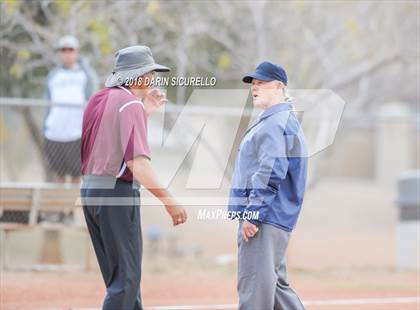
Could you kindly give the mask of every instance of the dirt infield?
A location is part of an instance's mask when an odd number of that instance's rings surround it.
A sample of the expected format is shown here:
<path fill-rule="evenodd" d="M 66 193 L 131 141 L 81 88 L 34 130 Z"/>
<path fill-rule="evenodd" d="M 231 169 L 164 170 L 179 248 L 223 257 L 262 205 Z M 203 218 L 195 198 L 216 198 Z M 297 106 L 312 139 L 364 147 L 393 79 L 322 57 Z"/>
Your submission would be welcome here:
<path fill-rule="evenodd" d="M 362 310 L 420 310 L 419 301 L 402 301 L 397 298 L 420 296 L 420 274 L 413 272 L 395 272 L 395 231 L 396 211 L 391 202 L 391 194 L 385 193 L 376 185 L 352 182 L 325 182 L 308 194 L 301 220 L 288 250 L 289 281 L 307 305 L 307 309 L 332 310 L 358 309 Z M 174 230 L 169 224 L 163 209 L 145 206 L 142 211 L 143 224 L 145 236 L 142 283 L 143 304 L 151 310 L 158 310 L 155 306 L 206 305 L 231 305 L 220 309 L 232 309 L 237 302 L 236 287 L 236 224 L 220 220 L 215 231 L 215 221 L 197 221 L 196 210 L 191 207 L 189 224 Z M 105 292 L 100 274 L 97 270 L 89 272 L 76 271 L 56 272 L 6 272 L 1 275 L 0 308 L 9 310 L 95 309 L 100 308 Z M 8 256 L 11 266 L 37 263 L 43 238 L 39 228 L 15 233 L 9 236 Z M 64 232 L 62 236 L 63 257 L 66 264 L 84 266 L 86 235 L 79 232 Z M 153 257 L 146 230 L 153 225 L 162 227 L 161 251 Z M 196 307 L 172 308 L 172 310 L 216 309 L 215 307 Z M 97 266 L 96 260 L 92 252 L 90 265 Z M 343 193 L 352 199 L 342 200 Z M 325 223 L 325 214 L 329 214 L 329 221 Z"/>
<path fill-rule="evenodd" d="M 419 274 L 413 273 L 396 273 L 389 271 L 375 271 L 360 270 L 349 272 L 318 272 L 292 271 L 289 275 L 289 280 L 301 297 L 307 304 L 307 309 L 373 309 L 377 310 L 404 309 L 420 309 L 420 302 L 396 302 L 391 298 L 420 296 L 420 281 Z M 1 284 L 1 309 L 7 310 L 34 309 L 62 309 L 99 308 L 105 292 L 100 274 L 96 272 L 9 272 L 2 273 Z M 235 275 L 231 268 L 222 267 L 212 272 L 197 269 L 175 270 L 168 273 L 157 270 L 145 270 L 142 282 L 142 290 L 145 307 L 188 305 L 208 305 L 235 304 L 237 300 L 235 286 Z M 343 302 L 339 301 L 352 299 L 357 301 Z M 372 298 L 377 299 L 378 303 L 372 303 Z M 320 301 L 328 301 L 322 304 L 316 304 Z"/>

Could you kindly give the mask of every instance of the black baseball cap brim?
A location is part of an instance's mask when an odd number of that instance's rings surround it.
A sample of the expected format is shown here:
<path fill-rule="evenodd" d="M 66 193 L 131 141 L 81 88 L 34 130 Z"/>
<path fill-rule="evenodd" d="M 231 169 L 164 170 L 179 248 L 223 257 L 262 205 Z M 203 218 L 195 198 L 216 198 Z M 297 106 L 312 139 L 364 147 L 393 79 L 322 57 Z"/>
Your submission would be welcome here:
<path fill-rule="evenodd" d="M 242 81 L 245 83 L 251 83 L 253 79 L 255 79 L 265 81 L 270 81 L 275 80 L 271 77 L 269 77 L 257 71 L 254 72 L 249 74 L 242 78 Z"/>

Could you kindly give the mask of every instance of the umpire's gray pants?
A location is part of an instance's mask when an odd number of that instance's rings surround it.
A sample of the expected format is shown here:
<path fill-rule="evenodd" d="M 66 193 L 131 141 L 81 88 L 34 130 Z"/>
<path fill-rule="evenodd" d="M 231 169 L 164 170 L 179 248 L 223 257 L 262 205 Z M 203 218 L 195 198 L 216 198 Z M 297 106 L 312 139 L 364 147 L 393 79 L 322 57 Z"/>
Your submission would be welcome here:
<path fill-rule="evenodd" d="M 245 241 L 241 233 L 242 221 L 240 221 L 238 235 L 238 283 L 237 287 L 239 298 L 239 310 L 299 310 L 305 308 L 295 292 L 289 285 L 286 278 L 285 253 L 288 244 L 290 233 L 268 224 L 261 224 L 258 231 L 254 237 L 250 238 L 248 242 Z"/>

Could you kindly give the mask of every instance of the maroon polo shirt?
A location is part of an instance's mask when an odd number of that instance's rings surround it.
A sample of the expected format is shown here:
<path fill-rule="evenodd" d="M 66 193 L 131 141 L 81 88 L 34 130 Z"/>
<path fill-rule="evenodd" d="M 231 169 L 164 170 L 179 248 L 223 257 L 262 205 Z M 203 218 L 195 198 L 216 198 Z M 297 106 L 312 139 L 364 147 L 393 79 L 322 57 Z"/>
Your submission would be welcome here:
<path fill-rule="evenodd" d="M 133 181 L 133 176 L 130 170 L 126 165 L 127 162 L 139 156 L 145 156 L 150 159 L 150 151 L 147 139 L 147 119 L 143 103 L 127 89 L 122 87 L 115 87 L 111 88 L 105 88 L 99 91 L 91 97 L 85 110 L 83 120 L 83 127 L 81 141 L 81 149 L 82 171 L 82 175 L 102 175 L 113 176 L 129 182 Z"/>

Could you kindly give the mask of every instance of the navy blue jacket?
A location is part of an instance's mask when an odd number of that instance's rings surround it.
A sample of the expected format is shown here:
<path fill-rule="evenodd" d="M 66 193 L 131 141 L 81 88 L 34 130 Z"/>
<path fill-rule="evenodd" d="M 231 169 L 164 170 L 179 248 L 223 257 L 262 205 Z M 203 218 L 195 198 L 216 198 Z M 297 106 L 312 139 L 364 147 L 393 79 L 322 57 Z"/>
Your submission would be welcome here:
<path fill-rule="evenodd" d="M 307 176 L 307 150 L 305 140 L 298 120 L 290 103 L 286 102 L 274 105 L 264 111 L 252 126 L 247 131 L 240 145 L 233 175 L 228 208 L 231 214 L 239 215 L 246 213 L 253 213 L 247 211 L 257 211 L 258 217 L 249 221 L 255 224 L 266 223 L 287 231 L 292 231 L 295 226 L 302 206 Z"/>

